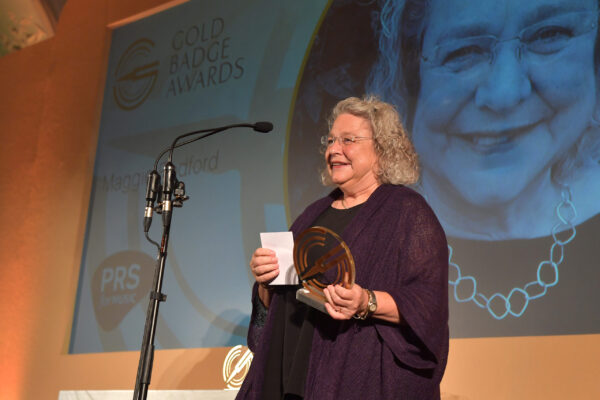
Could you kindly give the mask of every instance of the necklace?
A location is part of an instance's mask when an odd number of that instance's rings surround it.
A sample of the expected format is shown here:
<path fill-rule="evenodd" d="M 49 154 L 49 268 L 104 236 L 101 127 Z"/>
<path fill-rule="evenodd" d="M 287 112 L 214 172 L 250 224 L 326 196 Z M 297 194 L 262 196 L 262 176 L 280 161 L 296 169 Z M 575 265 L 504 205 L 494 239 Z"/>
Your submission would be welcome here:
<path fill-rule="evenodd" d="M 551 235 L 553 239 L 553 243 L 550 247 L 548 259 L 542 260 L 537 267 L 537 279 L 525 284 L 521 287 L 515 287 L 510 290 L 507 295 L 497 292 L 490 295 L 485 295 L 477 291 L 477 281 L 475 277 L 467 275 L 462 275 L 460 266 L 452 261 L 453 248 L 448 244 L 449 254 L 448 258 L 449 266 L 454 269 L 455 279 L 449 279 L 449 285 L 453 287 L 454 297 L 457 302 L 462 303 L 472 301 L 479 307 L 488 311 L 492 317 L 498 320 L 504 319 L 509 314 L 515 317 L 519 317 L 523 315 L 530 301 L 543 297 L 549 288 L 558 284 L 559 280 L 558 266 L 564 261 L 564 247 L 576 237 L 576 229 L 573 222 L 577 215 L 576 209 L 572 201 L 572 194 L 569 186 L 564 186 L 561 190 L 561 199 L 557 205 L 555 211 L 559 221 L 551 230 Z M 459 287 L 468 288 L 470 285 L 470 290 L 465 291 L 471 295 L 465 297 L 459 296 Z M 568 232 L 568 236 L 565 240 L 558 238 L 558 232 Z M 553 279 L 547 280 L 542 278 L 543 273 L 552 275 Z M 522 303 L 521 307 L 514 308 L 513 304 L 517 302 L 520 297 Z"/>
<path fill-rule="evenodd" d="M 348 209 L 347 208 L 344 202 L 344 198 L 341 199 L 341 204 L 344 209 Z"/>

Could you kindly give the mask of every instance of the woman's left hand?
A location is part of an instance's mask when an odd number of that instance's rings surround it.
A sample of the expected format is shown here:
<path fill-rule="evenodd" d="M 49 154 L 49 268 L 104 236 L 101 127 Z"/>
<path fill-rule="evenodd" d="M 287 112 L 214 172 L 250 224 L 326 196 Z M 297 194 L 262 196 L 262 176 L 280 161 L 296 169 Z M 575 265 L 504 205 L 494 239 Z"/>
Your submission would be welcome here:
<path fill-rule="evenodd" d="M 325 306 L 330 316 L 335 319 L 340 320 L 344 320 L 351 319 L 355 314 L 365 312 L 368 301 L 368 296 L 363 289 L 357 284 L 355 284 L 349 289 L 344 288 L 343 286 L 338 284 L 339 285 L 329 285 L 324 290 L 324 294 L 327 300 Z"/>

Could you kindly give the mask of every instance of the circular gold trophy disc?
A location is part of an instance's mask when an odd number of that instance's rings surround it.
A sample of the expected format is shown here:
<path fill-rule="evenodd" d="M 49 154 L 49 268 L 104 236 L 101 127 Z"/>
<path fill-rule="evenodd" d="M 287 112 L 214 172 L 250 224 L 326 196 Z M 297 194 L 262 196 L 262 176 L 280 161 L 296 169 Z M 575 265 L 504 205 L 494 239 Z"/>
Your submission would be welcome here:
<path fill-rule="evenodd" d="M 300 233 L 294 243 L 294 265 L 300 281 L 304 287 L 295 292 L 297 300 L 301 301 L 325 313 L 327 312 L 324 306 L 326 299 L 322 290 L 329 285 L 340 284 L 347 288 L 351 288 L 354 283 L 355 275 L 355 267 L 352 255 L 347 245 L 336 233 L 325 227 L 315 226 Z"/>

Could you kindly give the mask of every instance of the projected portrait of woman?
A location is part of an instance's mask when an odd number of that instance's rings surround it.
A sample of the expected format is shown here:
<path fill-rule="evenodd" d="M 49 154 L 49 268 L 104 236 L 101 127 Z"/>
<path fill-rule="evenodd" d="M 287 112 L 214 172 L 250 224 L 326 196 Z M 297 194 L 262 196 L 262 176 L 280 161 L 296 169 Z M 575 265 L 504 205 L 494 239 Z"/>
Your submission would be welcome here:
<path fill-rule="evenodd" d="M 594 215 L 600 206 L 577 201 L 578 193 L 587 198 L 595 188 L 598 199 L 598 145 L 600 134 L 595 118 L 597 92 L 595 55 L 598 15 L 596 0 L 480 1 L 434 1 L 407 1 L 403 12 L 398 8 L 400 2 L 392 1 L 382 23 L 402 22 L 382 38 L 381 52 L 385 54 L 402 49 L 399 65 L 382 56 L 374 72 L 372 90 L 385 93 L 404 106 L 426 175 L 422 182 L 423 189 L 445 217 L 447 231 L 454 236 L 492 240 L 547 236 L 557 221 L 556 208 L 566 196 L 580 207 L 569 207 L 569 211 L 578 211 L 572 222 L 579 223 Z M 386 85 L 390 80 L 397 81 L 403 88 Z"/>
<path fill-rule="evenodd" d="M 600 137 L 598 91 L 598 0 L 406 0 L 382 1 L 371 20 L 372 38 L 379 48 L 370 70 L 356 80 L 364 79 L 364 91 L 375 93 L 396 105 L 402 113 L 420 158 L 423 174 L 417 189 L 426 197 L 438 215 L 448 235 L 451 253 L 450 265 L 451 331 L 454 337 L 584 333 L 600 332 L 600 316 L 592 304 L 599 302 L 599 277 L 595 253 L 600 225 Z"/>

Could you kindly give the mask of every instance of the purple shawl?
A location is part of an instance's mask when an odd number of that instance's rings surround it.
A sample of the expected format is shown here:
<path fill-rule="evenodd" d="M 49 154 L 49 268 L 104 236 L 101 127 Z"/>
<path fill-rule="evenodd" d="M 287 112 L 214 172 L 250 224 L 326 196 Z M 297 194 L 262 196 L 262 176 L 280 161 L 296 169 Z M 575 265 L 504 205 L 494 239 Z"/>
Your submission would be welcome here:
<path fill-rule="evenodd" d="M 445 234 L 434 213 L 419 194 L 404 186 L 381 185 L 371 196 L 341 235 L 353 254 L 356 267 L 356 282 L 362 287 L 388 292 L 397 304 L 402 321 L 399 325 L 387 323 L 378 319 L 338 321 L 332 319 L 324 326 L 316 326 L 313 339 L 305 390 L 305 399 L 327 400 L 352 399 L 440 399 L 439 385 L 446 365 L 448 349 L 448 258 Z M 274 311 L 281 303 L 281 298 L 274 294 L 264 327 L 254 324 L 255 311 L 251 321 L 247 343 L 254 354 L 254 361 L 236 399 L 260 399 L 265 365 L 273 322 Z M 291 228 L 295 236 L 309 227 L 313 222 L 342 192 L 336 190 L 328 196 L 313 203 L 296 220 Z M 252 295 L 257 296 L 256 284 Z"/>

